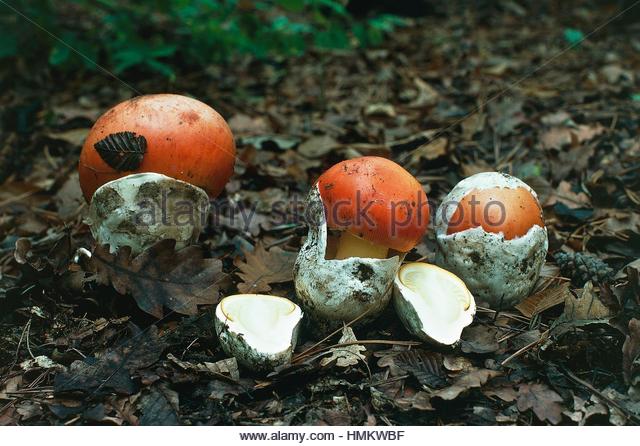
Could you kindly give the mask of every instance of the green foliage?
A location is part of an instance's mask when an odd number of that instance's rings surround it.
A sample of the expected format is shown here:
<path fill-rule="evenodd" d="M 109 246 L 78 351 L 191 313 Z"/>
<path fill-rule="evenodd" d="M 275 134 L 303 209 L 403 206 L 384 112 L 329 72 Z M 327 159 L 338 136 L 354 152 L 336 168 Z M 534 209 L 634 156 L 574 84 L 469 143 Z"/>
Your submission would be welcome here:
<path fill-rule="evenodd" d="M 158 73 L 171 79 L 175 78 L 177 68 L 201 68 L 213 63 L 228 62 L 238 57 L 248 55 L 259 59 L 301 55 L 308 49 L 346 49 L 379 45 L 386 34 L 405 24 L 404 19 L 396 16 L 382 15 L 359 21 L 350 16 L 345 6 L 347 0 L 169 0 L 149 1 L 99 0 L 14 0 L 11 5 L 59 39 L 53 37 L 0 3 L 0 24 L 4 34 L 0 40 L 0 60 L 24 58 L 33 66 L 47 61 L 49 66 L 61 71 L 96 70 L 96 62 L 118 74 L 128 70 Z"/>

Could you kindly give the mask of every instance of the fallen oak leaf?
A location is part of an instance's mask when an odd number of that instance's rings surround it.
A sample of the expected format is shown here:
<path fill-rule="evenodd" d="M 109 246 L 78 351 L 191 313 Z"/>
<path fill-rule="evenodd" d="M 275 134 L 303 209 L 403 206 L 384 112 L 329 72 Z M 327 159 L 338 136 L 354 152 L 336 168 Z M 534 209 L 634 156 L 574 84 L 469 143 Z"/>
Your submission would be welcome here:
<path fill-rule="evenodd" d="M 242 278 L 243 282 L 238 285 L 238 290 L 242 293 L 254 293 L 267 292 L 271 290 L 271 284 L 288 282 L 293 280 L 293 267 L 296 257 L 296 253 L 286 251 L 278 247 L 273 247 L 268 250 L 265 248 L 262 242 L 258 242 L 252 251 L 245 251 L 245 261 L 237 260 L 233 263 L 238 269 L 237 275 Z"/>
<path fill-rule="evenodd" d="M 360 353 L 367 350 L 364 346 L 357 344 L 351 344 L 358 341 L 351 327 L 344 327 L 343 330 L 342 335 L 338 343 L 339 345 L 330 349 L 331 356 L 323 358 L 319 363 L 323 367 L 335 361 L 337 366 L 343 368 L 355 365 L 366 358 Z M 341 345 L 343 344 L 350 344 L 352 345 Z"/>
<path fill-rule="evenodd" d="M 606 319 L 612 316 L 611 310 L 604 305 L 594 290 L 593 283 L 590 281 L 585 284 L 579 297 L 575 297 L 570 293 L 566 295 L 565 300 L 564 316 L 569 320 L 593 320 Z"/>
<path fill-rule="evenodd" d="M 517 407 L 520 412 L 524 412 L 531 408 L 540 421 L 548 421 L 555 425 L 559 423 L 562 419 L 562 414 L 563 408 L 559 403 L 563 401 L 561 397 L 554 391 L 544 384 L 535 383 L 537 384 L 523 384 L 519 386 L 518 391 Z"/>
<path fill-rule="evenodd" d="M 218 283 L 227 276 L 222 271 L 222 262 L 217 259 L 205 259 L 203 249 L 194 245 L 175 251 L 175 240 L 163 240 L 152 246 L 133 258 L 128 247 L 120 248 L 116 254 L 110 253 L 108 246 L 96 246 L 89 262 L 89 267 L 96 275 L 98 283 L 106 285 L 111 284 L 119 294 L 131 294 L 139 307 L 145 312 L 159 318 L 163 316 L 163 306 L 180 314 L 191 315 L 197 314 L 197 305 L 212 305 L 218 302 Z"/>
<path fill-rule="evenodd" d="M 584 125 L 580 125 L 573 127 L 553 127 L 543 133 L 540 138 L 543 148 L 548 150 L 551 149 L 560 150 L 563 146 L 568 145 L 576 146 L 582 143 L 590 140 L 604 132 L 605 128 L 599 124 L 595 124 L 594 126 Z"/>
<path fill-rule="evenodd" d="M 169 353 L 167 359 L 184 371 L 188 371 L 206 374 L 218 378 L 229 379 L 235 382 L 240 379 L 238 366 L 236 358 L 234 357 L 221 360 L 214 363 L 207 362 L 194 364 L 189 362 L 178 359 L 173 354 Z"/>

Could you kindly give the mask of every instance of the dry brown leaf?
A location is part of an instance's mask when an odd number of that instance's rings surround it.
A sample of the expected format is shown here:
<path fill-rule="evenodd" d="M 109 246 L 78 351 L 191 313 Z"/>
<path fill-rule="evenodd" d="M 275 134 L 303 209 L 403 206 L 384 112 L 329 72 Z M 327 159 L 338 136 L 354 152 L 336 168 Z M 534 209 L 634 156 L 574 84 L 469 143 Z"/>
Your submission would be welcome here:
<path fill-rule="evenodd" d="M 511 402 L 515 401 L 518 397 L 518 392 L 512 387 L 504 386 L 502 387 L 483 389 L 482 392 L 486 397 L 496 397 L 506 402 Z"/>
<path fill-rule="evenodd" d="M 478 112 L 473 114 L 464 120 L 461 125 L 462 125 L 463 139 L 468 141 L 472 139 L 475 134 L 483 131 L 485 126 L 486 120 L 486 113 Z"/>
<path fill-rule="evenodd" d="M 412 151 L 410 165 L 416 165 L 421 159 L 432 160 L 436 159 L 442 156 L 446 155 L 447 151 L 448 141 L 445 137 L 440 137 L 432 141 L 422 145 Z"/>
<path fill-rule="evenodd" d="M 509 97 L 505 97 L 498 101 L 491 102 L 489 105 L 489 121 L 492 127 L 494 128 L 498 135 L 503 136 L 513 133 L 518 126 L 526 122 L 526 118 L 523 110 L 524 102 L 522 99 Z"/>
<path fill-rule="evenodd" d="M 419 108 L 434 105 L 439 101 L 440 95 L 433 87 L 419 77 L 415 77 L 413 80 L 414 84 L 418 90 L 418 94 L 416 98 L 409 104 L 410 107 L 415 108 Z"/>
<path fill-rule="evenodd" d="M 484 325 L 473 325 L 475 326 L 465 327 L 461 336 L 461 348 L 464 353 L 474 353 L 483 354 L 495 352 L 500 348 L 497 338 L 497 328 Z"/>
<path fill-rule="evenodd" d="M 559 202 L 565 205 L 570 209 L 576 209 L 588 207 L 591 207 L 591 202 L 588 196 L 583 192 L 579 192 L 577 193 L 573 191 L 573 187 L 571 183 L 567 181 L 561 181 L 556 189 L 550 195 L 544 204 L 545 207 L 554 205 Z"/>
<path fill-rule="evenodd" d="M 56 193 L 54 197 L 56 204 L 58 214 L 64 221 L 75 217 L 84 206 L 85 202 L 79 183 L 79 176 L 78 172 L 73 172 Z"/>
<path fill-rule="evenodd" d="M 491 379 L 502 374 L 501 372 L 488 369 L 476 369 L 457 378 L 453 385 L 438 391 L 433 394 L 434 397 L 438 397 L 444 400 L 452 400 L 456 398 L 461 394 L 473 388 L 479 388 Z"/>
<path fill-rule="evenodd" d="M 238 290 L 242 293 L 254 293 L 267 292 L 271 290 L 270 284 L 288 282 L 293 279 L 293 267 L 296 258 L 296 254 L 276 247 L 266 250 L 262 242 L 259 242 L 252 251 L 245 251 L 245 261 L 237 260 L 233 263 L 239 270 L 238 275 L 242 278 L 243 282 L 238 284 Z"/>
<path fill-rule="evenodd" d="M 422 349 L 413 349 L 390 355 L 389 354 L 387 363 L 392 362 L 394 367 L 412 375 L 419 381 L 421 385 L 434 389 L 443 388 L 447 382 L 446 375 L 443 369 L 443 358 L 440 353 L 427 351 Z"/>
<path fill-rule="evenodd" d="M 640 319 L 631 319 L 628 325 L 629 333 L 626 337 L 622 350 L 623 356 L 622 366 L 625 382 L 629 385 L 640 385 Z"/>
<path fill-rule="evenodd" d="M 550 126 L 560 126 L 568 124 L 573 122 L 570 115 L 566 111 L 562 111 L 552 112 L 554 113 L 547 114 L 541 117 L 541 121 L 543 125 Z"/>
<path fill-rule="evenodd" d="M 528 297 L 519 304 L 515 306 L 524 316 L 530 318 L 548 309 L 565 302 L 568 296 L 570 296 L 569 283 L 563 281 L 562 283 L 549 287 Z"/>
<path fill-rule="evenodd" d="M 587 125 L 579 125 L 575 127 L 553 127 L 543 132 L 540 138 L 543 148 L 549 150 L 551 149 L 560 150 L 567 145 L 576 146 L 584 142 L 590 141 L 590 140 L 604 132 L 605 128 L 601 124 L 596 124 L 591 126 Z"/>
<path fill-rule="evenodd" d="M 82 128 L 80 129 L 73 129 L 61 132 L 52 132 L 45 135 L 52 139 L 59 140 L 67 142 L 71 145 L 81 147 L 88 134 L 90 129 L 88 128 Z"/>
<path fill-rule="evenodd" d="M 544 384 L 523 384 L 519 386 L 518 393 L 517 407 L 521 413 L 531 408 L 540 421 L 548 421 L 555 425 L 559 423 L 562 419 L 562 415 L 563 407 L 558 403 L 562 402 L 562 398 L 554 391 Z"/>
<path fill-rule="evenodd" d="M 338 147 L 340 144 L 331 137 L 327 135 L 320 136 L 315 136 L 300 144 L 297 150 L 299 154 L 307 158 L 319 158 L 326 155 Z"/>
<path fill-rule="evenodd" d="M 213 363 L 207 362 L 194 364 L 190 362 L 180 360 L 170 353 L 169 352 L 167 359 L 183 370 L 201 373 L 219 377 L 226 377 L 236 381 L 240 379 L 238 366 L 236 358 L 227 358 Z"/>
<path fill-rule="evenodd" d="M 253 117 L 243 114 L 236 114 L 229 119 L 228 123 L 234 134 L 246 136 L 252 136 L 269 134 L 272 130 L 269 124 L 263 116 Z"/>
<path fill-rule="evenodd" d="M 193 315 L 197 314 L 197 305 L 212 305 L 218 302 L 218 283 L 227 276 L 222 271 L 222 262 L 217 259 L 206 259 L 202 248 L 193 245 L 175 252 L 175 240 L 163 240 L 132 258 L 128 247 L 121 248 L 116 254 L 111 254 L 107 246 L 96 246 L 89 263 L 91 270 L 96 273 L 98 282 L 106 285 L 110 283 L 119 294 L 130 293 L 142 310 L 158 318 L 162 317 L 164 307 L 181 314 Z"/>
<path fill-rule="evenodd" d="M 394 107 L 390 104 L 382 103 L 372 104 L 367 105 L 364 111 L 365 116 L 396 117 L 396 112 Z"/>
<path fill-rule="evenodd" d="M 591 281 L 587 282 L 582 290 L 580 297 L 576 298 L 570 293 L 566 295 L 564 314 L 569 320 L 586 320 L 605 319 L 611 317 L 611 312 L 600 300 L 593 289 L 593 285 Z"/>
<path fill-rule="evenodd" d="M 338 367 L 349 367 L 357 364 L 365 359 L 361 352 L 367 351 L 364 346 L 357 344 L 351 344 L 353 345 L 337 346 L 330 350 L 331 355 L 322 359 L 319 364 L 324 367 L 334 361 Z M 351 327 L 344 327 L 338 344 L 346 344 L 358 341 Z"/>

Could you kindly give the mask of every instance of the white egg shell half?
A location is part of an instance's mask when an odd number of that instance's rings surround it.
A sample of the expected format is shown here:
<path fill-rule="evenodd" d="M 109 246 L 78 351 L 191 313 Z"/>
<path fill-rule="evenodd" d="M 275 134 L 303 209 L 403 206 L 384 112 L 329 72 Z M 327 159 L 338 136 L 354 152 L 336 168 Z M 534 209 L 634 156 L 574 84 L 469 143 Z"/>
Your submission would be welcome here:
<path fill-rule="evenodd" d="M 364 324 L 376 318 L 385 308 L 391 299 L 393 280 L 402 260 L 400 255 L 385 259 L 361 258 L 356 257 L 339 260 L 325 258 L 327 246 L 327 228 L 324 208 L 317 185 L 311 189 L 308 199 L 307 215 L 309 222 L 308 236 L 297 257 L 294 268 L 294 280 L 297 297 L 305 312 L 321 333 L 335 329 L 367 313 L 363 318 L 358 320 L 358 324 Z"/>
<path fill-rule="evenodd" d="M 227 296 L 218 304 L 215 314 L 215 327 L 221 345 L 225 353 L 236 358 L 239 363 L 251 370 L 262 372 L 270 371 L 279 366 L 289 364 L 296 345 L 299 327 L 303 314 L 299 306 L 286 298 L 274 296 L 253 294 Z"/>
<path fill-rule="evenodd" d="M 394 305 L 399 318 L 405 327 L 411 334 L 424 341 L 438 345 L 451 346 L 456 344 L 460 339 L 463 329 L 472 323 L 476 310 L 476 304 L 473 296 L 462 280 L 453 274 L 437 266 L 424 263 L 417 262 L 403 265 L 396 276 L 394 283 Z"/>
<path fill-rule="evenodd" d="M 205 225 L 209 206 L 209 198 L 205 191 L 186 182 L 155 173 L 141 173 L 126 176 L 109 182 L 97 189 L 92 198 L 87 222 L 96 241 L 100 244 L 109 244 L 112 252 L 123 246 L 130 246 L 133 254 L 139 253 L 161 240 L 168 239 L 176 239 L 176 249 L 181 249 L 195 242 Z"/>
<path fill-rule="evenodd" d="M 505 240 L 503 233 L 488 233 L 481 227 L 476 227 L 448 235 L 447 230 L 458 203 L 473 189 L 481 190 L 495 187 L 516 188 L 525 188 L 537 199 L 536 193 L 526 183 L 510 175 L 494 172 L 486 172 L 473 175 L 459 182 L 444 199 L 436 213 L 435 229 L 438 248 L 435 260 L 436 264 L 452 272 L 461 278 L 476 298 L 479 304 L 495 309 L 504 309 L 516 305 L 529 295 L 539 276 L 540 270 L 544 264 L 548 248 L 547 228 L 535 225 L 523 236 Z"/>

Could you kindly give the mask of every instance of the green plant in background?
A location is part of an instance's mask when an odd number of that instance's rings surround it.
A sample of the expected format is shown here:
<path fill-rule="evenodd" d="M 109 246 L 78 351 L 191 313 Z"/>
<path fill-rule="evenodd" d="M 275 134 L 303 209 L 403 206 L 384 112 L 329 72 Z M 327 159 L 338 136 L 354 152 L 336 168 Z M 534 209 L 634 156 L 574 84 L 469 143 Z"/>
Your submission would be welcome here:
<path fill-rule="evenodd" d="M 346 9 L 346 0 L 162 0 L 158 1 L 90 0 L 13 0 L 11 5 L 90 59 L 118 73 L 130 70 L 150 71 L 175 79 L 177 69 L 195 69 L 247 55 L 260 59 L 301 55 L 308 49 L 346 49 L 379 45 L 386 34 L 405 24 L 405 19 L 390 15 L 379 15 L 366 20 L 355 20 Z M 4 5 L 0 5 L 0 25 L 4 29 L 0 44 L 0 60 L 23 58 L 33 66 L 46 61 L 48 65 L 60 71 L 96 69 L 92 63 L 78 56 L 66 45 L 57 41 L 24 20 Z"/>

